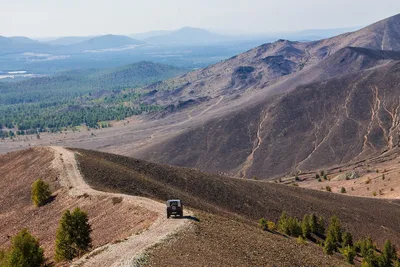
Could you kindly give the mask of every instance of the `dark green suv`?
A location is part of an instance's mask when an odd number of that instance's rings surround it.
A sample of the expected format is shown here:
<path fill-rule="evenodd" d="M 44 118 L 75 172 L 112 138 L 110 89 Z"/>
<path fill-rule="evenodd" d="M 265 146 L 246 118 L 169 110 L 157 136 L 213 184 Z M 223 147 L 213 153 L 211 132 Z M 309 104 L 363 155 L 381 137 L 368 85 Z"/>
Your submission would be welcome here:
<path fill-rule="evenodd" d="M 181 200 L 177 199 L 167 200 L 167 217 L 168 219 L 171 215 L 180 216 L 178 217 L 183 217 L 183 204 Z"/>

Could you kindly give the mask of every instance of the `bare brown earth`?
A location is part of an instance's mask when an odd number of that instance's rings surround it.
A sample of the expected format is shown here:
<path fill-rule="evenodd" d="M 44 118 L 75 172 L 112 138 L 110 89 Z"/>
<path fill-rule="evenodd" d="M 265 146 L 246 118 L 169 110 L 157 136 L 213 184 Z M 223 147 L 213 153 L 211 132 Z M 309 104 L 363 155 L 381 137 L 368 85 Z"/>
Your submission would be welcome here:
<path fill-rule="evenodd" d="M 263 217 L 276 222 L 283 210 L 301 219 L 304 214 L 313 212 L 328 219 L 335 214 L 341 219 L 345 228 L 352 232 L 356 239 L 371 236 L 381 247 L 386 239 L 392 240 L 396 245 L 400 247 L 400 225 L 396 222 L 400 212 L 399 200 L 389 200 L 355 197 L 305 189 L 293 186 L 288 186 L 267 182 L 233 178 L 203 173 L 193 169 L 171 167 L 111 154 L 85 150 L 76 150 L 80 153 L 77 158 L 82 172 L 90 186 L 98 190 L 113 192 L 119 192 L 132 195 L 164 200 L 171 198 L 181 198 L 186 205 L 197 210 L 240 221 L 247 225 L 254 227 L 259 218 Z M 224 228 L 220 227 L 222 234 Z M 286 250 L 282 248 L 282 253 Z M 208 235 L 207 231 L 204 235 Z"/>
<path fill-rule="evenodd" d="M 299 244 L 292 238 L 284 238 L 278 234 L 263 231 L 252 226 L 220 216 L 201 212 L 197 212 L 200 221 L 176 237 L 148 252 L 147 266 L 189 266 L 291 266 L 348 266 L 343 260 L 340 255 L 330 256 L 323 253 L 322 248 L 316 247 L 313 243 L 303 244 Z"/>
<path fill-rule="evenodd" d="M 47 148 L 35 148 L 6 154 L 0 157 L 0 171 L 1 175 L 0 186 L 2 193 L 0 197 L 0 248 L 5 250 L 10 244 L 10 238 L 23 228 L 28 228 L 31 233 L 39 238 L 41 244 L 45 251 L 45 256 L 51 260 L 54 254 L 54 246 L 56 230 L 60 218 L 65 210 L 78 207 L 88 212 L 93 231 L 92 236 L 94 248 L 99 247 L 111 242 L 122 240 L 131 235 L 147 229 L 157 217 L 156 213 L 141 207 L 124 202 L 113 204 L 113 197 L 101 196 L 69 196 L 68 189 L 60 186 L 59 182 L 60 172 L 54 168 L 54 151 Z M 38 177 L 50 183 L 54 198 L 51 203 L 39 208 L 34 207 L 31 201 L 30 186 Z"/>

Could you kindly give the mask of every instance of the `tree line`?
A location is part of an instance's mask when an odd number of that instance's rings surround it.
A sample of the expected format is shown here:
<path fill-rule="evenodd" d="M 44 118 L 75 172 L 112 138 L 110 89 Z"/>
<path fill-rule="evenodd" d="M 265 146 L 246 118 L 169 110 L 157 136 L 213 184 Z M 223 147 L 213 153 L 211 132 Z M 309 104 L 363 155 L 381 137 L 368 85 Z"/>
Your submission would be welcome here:
<path fill-rule="evenodd" d="M 361 266 L 366 267 L 396 267 L 400 266 L 400 262 L 397 256 L 397 252 L 395 247 L 390 240 L 386 240 L 383 250 L 379 251 L 373 240 L 369 237 L 353 242 L 353 238 L 352 234 L 343 228 L 339 219 L 337 216 L 331 216 L 329 223 L 328 228 L 325 228 L 325 221 L 322 216 L 318 217 L 314 214 L 306 214 L 301 221 L 294 217 L 288 216 L 286 212 L 283 212 L 277 224 L 271 221 L 268 221 L 264 218 L 260 218 L 259 223 L 260 227 L 264 230 L 273 232 L 277 231 L 286 235 L 296 237 L 299 243 L 304 243 L 308 240 L 317 244 L 322 247 L 324 252 L 329 255 L 336 253 L 341 253 L 345 259 L 347 263 L 354 264 L 354 260 L 357 256 L 361 258 L 362 262 Z"/>

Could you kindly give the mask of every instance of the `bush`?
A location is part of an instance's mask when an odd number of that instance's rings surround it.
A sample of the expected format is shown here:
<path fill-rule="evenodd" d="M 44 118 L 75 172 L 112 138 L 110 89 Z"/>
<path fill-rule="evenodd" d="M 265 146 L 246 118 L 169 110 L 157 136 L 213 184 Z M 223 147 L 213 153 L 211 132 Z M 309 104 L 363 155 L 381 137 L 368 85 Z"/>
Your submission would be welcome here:
<path fill-rule="evenodd" d="M 35 206 L 40 206 L 45 205 L 51 196 L 51 192 L 48 184 L 39 178 L 33 183 L 32 188 L 32 200 Z"/>
<path fill-rule="evenodd" d="M 59 223 L 59 226 L 57 230 L 56 241 L 56 246 L 55 257 L 56 261 L 71 260 L 76 257 L 88 251 L 91 246 L 91 240 L 90 235 L 91 231 L 91 227 L 88 222 L 88 218 L 86 213 L 82 211 L 77 207 L 72 213 L 68 210 L 64 213 Z"/>
<path fill-rule="evenodd" d="M 346 193 L 346 189 L 343 187 L 342 186 L 340 192 L 342 193 Z"/>
<path fill-rule="evenodd" d="M 306 240 L 303 236 L 299 235 L 301 236 L 298 236 L 297 241 L 298 244 L 306 244 Z"/>
<path fill-rule="evenodd" d="M 348 245 L 342 249 L 342 254 L 345 258 L 347 263 L 352 264 L 354 264 L 354 259 L 356 255 L 356 251 L 355 251 L 354 247 Z"/>
<path fill-rule="evenodd" d="M 331 192 L 332 190 L 330 186 L 326 186 L 326 190 L 327 192 Z"/>
<path fill-rule="evenodd" d="M 276 229 L 276 224 L 274 222 L 270 221 L 269 222 L 268 220 L 267 225 L 269 231 L 275 231 Z"/>
<path fill-rule="evenodd" d="M 40 246 L 38 240 L 29 233 L 27 229 L 22 229 L 14 238 L 13 236 L 11 247 L 8 253 L 3 253 L 3 266 L 17 267 L 37 267 L 44 266 L 45 259 L 44 258 L 43 250 Z"/>
<path fill-rule="evenodd" d="M 268 230 L 268 226 L 267 222 L 265 218 L 261 218 L 259 221 L 259 227 L 260 225 L 261 229 L 266 230 Z"/>
<path fill-rule="evenodd" d="M 316 179 L 320 179 L 320 176 L 317 172 L 315 176 Z"/>

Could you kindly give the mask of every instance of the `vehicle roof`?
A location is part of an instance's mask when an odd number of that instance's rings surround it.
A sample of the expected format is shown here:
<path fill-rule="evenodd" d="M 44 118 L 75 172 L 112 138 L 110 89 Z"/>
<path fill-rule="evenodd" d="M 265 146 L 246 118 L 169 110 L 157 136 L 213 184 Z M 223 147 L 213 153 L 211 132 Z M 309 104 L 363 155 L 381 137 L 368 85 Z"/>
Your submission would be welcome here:
<path fill-rule="evenodd" d="M 168 200 L 168 202 L 178 201 L 179 202 L 182 200 L 178 199 L 170 199 L 172 200 Z"/>

